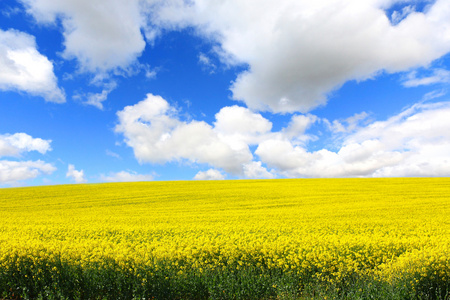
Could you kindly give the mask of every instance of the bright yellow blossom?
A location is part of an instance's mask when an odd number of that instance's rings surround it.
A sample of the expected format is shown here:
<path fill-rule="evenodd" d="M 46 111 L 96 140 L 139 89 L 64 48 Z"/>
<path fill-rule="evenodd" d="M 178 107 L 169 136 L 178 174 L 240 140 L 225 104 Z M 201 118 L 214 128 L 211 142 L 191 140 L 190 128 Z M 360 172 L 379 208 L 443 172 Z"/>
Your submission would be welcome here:
<path fill-rule="evenodd" d="M 168 262 L 164 268 L 173 268 L 179 276 L 184 275 L 186 268 L 196 268 L 200 273 L 229 266 L 238 270 L 253 266 L 263 269 L 277 269 L 303 275 L 312 274 L 321 280 L 332 282 L 354 275 L 375 277 L 387 282 L 395 280 L 401 274 L 412 276 L 413 285 L 428 277 L 450 280 L 450 178 L 393 178 L 387 179 L 326 179 L 195 182 L 156 182 L 74 185 L 5 189 L 0 189 L 0 269 L 8 269 L 11 265 L 26 261 L 42 268 L 39 262 L 59 260 L 83 267 L 107 268 L 113 264 L 131 274 L 138 272 L 137 268 L 148 266 L 157 271 L 161 262 Z M 51 272 L 60 272 L 55 266 Z"/>

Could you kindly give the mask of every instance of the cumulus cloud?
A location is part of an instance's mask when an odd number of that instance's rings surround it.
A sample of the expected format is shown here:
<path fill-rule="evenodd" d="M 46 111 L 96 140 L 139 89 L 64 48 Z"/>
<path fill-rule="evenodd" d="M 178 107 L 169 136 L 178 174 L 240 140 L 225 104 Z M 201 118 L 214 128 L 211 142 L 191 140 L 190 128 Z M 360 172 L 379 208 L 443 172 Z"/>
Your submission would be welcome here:
<path fill-rule="evenodd" d="M 176 0 L 172 1 L 149 1 L 149 22 L 156 28 L 176 28 L 195 27 L 198 33 L 217 43 L 216 52 L 226 64 L 247 64 L 249 69 L 239 74 L 231 87 L 234 99 L 244 101 L 249 108 L 277 112 L 306 112 L 326 103 L 328 95 L 349 80 L 365 80 L 373 77 L 383 71 L 390 72 L 406 71 L 421 66 L 426 66 L 450 51 L 450 10 L 447 0 L 437 0 L 422 12 L 415 11 L 412 6 L 406 5 L 399 11 L 392 13 L 392 21 L 386 14 L 391 7 L 399 2 L 394 0 L 381 1 L 377 0 L 364 1 L 332 0 L 309 1 L 287 0 L 275 1 L 267 0 L 191 1 Z"/>
<path fill-rule="evenodd" d="M 102 180 L 100 181 L 113 182 L 129 182 L 146 181 L 150 181 L 154 179 L 153 175 L 147 174 L 138 174 L 135 172 L 119 171 L 121 172 L 114 173 L 110 173 L 107 175 L 101 175 L 100 179 Z"/>
<path fill-rule="evenodd" d="M 212 49 L 222 62 L 228 65 L 248 65 L 247 70 L 240 73 L 230 87 L 235 100 L 243 101 L 250 109 L 277 112 L 306 112 L 325 104 L 330 94 L 349 80 L 365 80 L 383 72 L 402 72 L 428 65 L 450 51 L 450 11 L 447 0 L 437 0 L 422 11 L 416 11 L 415 6 L 405 0 L 400 9 L 392 11 L 396 0 L 371 0 L 367 1 L 329 0 L 312 1 L 284 0 L 213 1 L 199 0 L 190 1 L 178 0 L 167 1 L 155 0 L 109 1 L 91 0 L 22 0 L 29 13 L 40 23 L 54 23 L 58 18 L 63 25 L 64 45 L 63 57 L 76 58 L 82 70 L 103 73 L 113 70 L 125 70 L 134 64 L 145 48 L 144 31 L 147 42 L 152 43 L 157 36 L 166 30 L 194 28 L 197 34 L 206 37 L 213 44 Z M 414 78 L 406 81 L 404 85 L 417 85 L 442 79 L 442 74 L 437 74 L 429 78 Z M 204 53 L 199 53 L 199 62 L 213 72 L 216 67 Z M 103 93 L 91 95 L 90 103 L 100 107 L 107 93 L 106 89 Z M 154 76 L 154 72 L 146 72 L 150 76 Z"/>
<path fill-rule="evenodd" d="M 105 72 L 116 69 L 125 69 L 136 60 L 145 48 L 145 42 L 141 32 L 143 21 L 138 0 L 127 1 L 117 0 L 108 1 L 96 0 L 63 0 L 59 1 L 43 0 L 22 0 L 28 11 L 39 23 L 52 24 L 58 19 L 62 21 L 65 48 L 62 55 L 66 58 L 76 58 L 82 70 L 92 72 Z"/>
<path fill-rule="evenodd" d="M 51 140 L 44 140 L 40 138 L 35 138 L 25 133 L 17 133 L 11 134 L 0 135 L 0 156 L 19 156 L 22 152 L 36 151 L 44 155 L 46 152 L 51 150 L 51 145 L 50 147 Z"/>
<path fill-rule="evenodd" d="M 16 185 L 21 181 L 35 178 L 42 174 L 50 174 L 52 173 L 57 169 L 52 165 L 39 160 L 35 161 L 20 161 L 0 160 L 0 184 Z M 38 138 L 34 138 L 26 133 L 16 133 L 14 134 L 6 134 L 0 135 L 0 157 L 8 156 L 19 157 L 25 152 L 36 151 L 44 155 L 47 151 L 51 151 L 50 140 L 45 140 Z"/>
<path fill-rule="evenodd" d="M 253 158 L 249 145 L 258 143 L 264 134 L 268 133 L 272 125 L 269 121 L 245 108 L 236 106 L 223 108 L 216 116 L 216 121 L 213 126 L 201 121 L 194 120 L 189 122 L 182 121 L 178 118 L 176 110 L 162 97 L 148 94 L 146 99 L 132 106 L 128 106 L 117 113 L 119 121 L 115 131 L 124 135 L 126 144 L 133 148 L 135 156 L 140 162 L 161 163 L 184 160 L 193 163 L 207 164 L 214 167 L 236 175 L 244 175 L 243 165 L 251 163 Z"/>
<path fill-rule="evenodd" d="M 5 31 L 0 29 L 0 90 L 5 90 L 22 91 L 33 95 L 42 97 L 49 102 L 61 103 L 65 102 L 65 95 L 63 90 L 58 87 L 57 80 L 53 70 L 53 64 L 43 55 L 38 52 L 34 36 L 12 29 Z"/>
<path fill-rule="evenodd" d="M 338 153 L 323 149 L 313 152 L 309 152 L 304 148 L 300 146 L 294 146 L 289 141 L 281 140 L 269 140 L 260 144 L 255 153 L 268 165 L 275 168 L 283 175 L 289 177 L 348 177 L 369 176 L 378 169 L 382 167 L 392 165 L 400 162 L 401 158 L 396 152 L 384 152 L 376 148 L 370 142 L 359 145 L 352 145 L 347 147 L 343 147 Z M 371 151 L 378 150 L 374 152 Z"/>
<path fill-rule="evenodd" d="M 310 114 L 302 115 L 293 115 L 289 123 L 278 131 L 273 131 L 271 123 L 259 114 L 238 106 L 224 107 L 216 115 L 216 120 L 212 125 L 194 120 L 189 122 L 182 121 L 178 118 L 177 111 L 165 100 L 159 96 L 148 94 L 146 99 L 117 113 L 119 120 L 115 130 L 123 135 L 128 146 L 132 147 L 136 158 L 141 162 L 160 163 L 175 161 L 185 161 L 195 164 L 206 164 L 212 167 L 209 171 L 200 171 L 194 179 L 221 178 L 222 171 L 240 178 L 309 177 L 363 177 L 386 176 L 450 176 L 450 102 L 426 103 L 419 103 L 384 121 L 375 121 L 368 119 L 368 114 L 364 112 L 352 116 L 344 120 L 329 121 Z M 314 146 L 314 150 L 310 150 L 309 143 L 317 139 L 309 131 L 312 125 L 321 127 L 331 133 L 332 148 Z"/>
<path fill-rule="evenodd" d="M 308 129 L 314 124 L 321 120 L 315 115 L 308 114 L 306 115 L 293 115 L 287 127 L 282 129 L 280 133 L 277 134 L 279 139 L 287 139 L 291 141 L 294 145 L 300 144 L 304 145 L 309 141 L 315 139 L 316 137 L 305 133 Z"/>
<path fill-rule="evenodd" d="M 223 180 L 225 179 L 225 175 L 220 172 L 219 170 L 214 169 L 210 169 L 206 171 L 201 171 L 196 174 L 194 178 L 194 180 Z"/>
<path fill-rule="evenodd" d="M 22 0 L 29 13 L 40 23 L 54 23 L 58 18 L 63 25 L 64 45 L 63 57 L 76 58 L 82 71 L 105 73 L 114 70 L 125 70 L 136 63 L 146 44 L 143 34 L 150 45 L 163 31 L 191 28 L 212 42 L 212 49 L 225 65 L 248 65 L 247 69 L 239 74 L 230 87 L 235 100 L 243 101 L 252 110 L 265 110 L 279 113 L 292 112 L 307 112 L 326 103 L 330 94 L 349 80 L 364 80 L 372 78 L 381 72 L 403 72 L 428 65 L 450 51 L 450 11 L 447 0 L 437 0 L 422 11 L 417 11 L 410 1 L 403 1 L 400 9 L 392 11 L 396 0 L 371 0 L 367 1 L 351 0 L 321 0 L 317 1 L 297 0 L 247 0 L 210 1 L 202 0 L 185 1 L 181 0 L 164 1 L 158 0 L 106 1 L 94 0 Z M 428 78 L 415 78 L 405 81 L 404 85 L 417 85 L 443 79 L 441 73 Z M 88 102 L 99 107 L 107 94 L 106 90 L 99 94 L 92 94 Z M 199 62 L 213 72 L 216 67 L 204 53 L 199 53 Z M 147 72 L 148 76 L 153 77 L 155 72 Z M 52 99 L 62 99 L 60 95 Z"/>
<path fill-rule="evenodd" d="M 257 113 L 254 113 L 249 110 L 239 106 L 235 106 L 227 107 L 222 108 L 216 115 L 216 119 L 215 126 L 216 130 L 225 134 L 236 134 L 251 135 L 269 132 L 272 127 L 272 123 Z"/>
<path fill-rule="evenodd" d="M 56 169 L 53 165 L 44 162 L 40 160 L 34 161 L 14 161 L 0 160 L 0 184 L 4 184 L 15 185 L 20 181 L 36 178 L 38 176 L 42 174 L 49 174 L 53 173 Z"/>
<path fill-rule="evenodd" d="M 273 169 L 270 173 L 264 166 L 263 168 L 261 161 L 255 162 L 257 161 L 254 161 L 243 165 L 244 170 L 244 174 L 246 178 L 255 179 L 272 179 L 276 177 L 276 173 Z"/>
<path fill-rule="evenodd" d="M 218 137 L 235 150 L 248 151 L 248 146 L 258 144 L 260 140 L 264 138 L 264 136 L 270 133 L 272 127 L 272 123 L 257 113 L 255 113 L 246 108 L 234 105 L 236 106 L 226 107 L 222 108 L 215 116 L 216 120 L 214 123 L 214 130 Z M 242 160 L 240 163 L 244 163 Z"/>
<path fill-rule="evenodd" d="M 287 177 L 336 177 L 363 176 L 367 177 L 376 176 L 450 176 L 450 122 L 448 118 L 450 111 L 450 102 L 433 104 L 418 104 L 387 120 L 374 122 L 349 134 L 344 138 L 339 150 L 335 152 L 325 149 L 310 152 L 305 147 L 293 145 L 288 139 L 268 139 L 259 144 L 255 152 L 260 158 L 265 163 Z"/>
<path fill-rule="evenodd" d="M 82 170 L 76 170 L 74 166 L 75 165 L 69 164 L 68 166 L 68 170 L 66 174 L 66 177 L 70 178 L 76 183 L 86 183 L 87 181 L 86 177 L 85 179 L 84 171 Z"/>

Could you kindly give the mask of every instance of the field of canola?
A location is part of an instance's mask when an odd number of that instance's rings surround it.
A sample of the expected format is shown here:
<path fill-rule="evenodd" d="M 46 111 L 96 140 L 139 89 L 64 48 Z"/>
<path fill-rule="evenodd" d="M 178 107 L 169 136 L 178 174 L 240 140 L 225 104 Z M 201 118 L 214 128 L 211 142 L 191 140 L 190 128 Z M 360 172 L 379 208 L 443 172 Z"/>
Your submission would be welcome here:
<path fill-rule="evenodd" d="M 449 299 L 450 273 L 450 178 L 392 178 L 388 179 L 324 179 L 152 182 L 73 185 L 0 189 L 0 299 L 326 299 Z"/>

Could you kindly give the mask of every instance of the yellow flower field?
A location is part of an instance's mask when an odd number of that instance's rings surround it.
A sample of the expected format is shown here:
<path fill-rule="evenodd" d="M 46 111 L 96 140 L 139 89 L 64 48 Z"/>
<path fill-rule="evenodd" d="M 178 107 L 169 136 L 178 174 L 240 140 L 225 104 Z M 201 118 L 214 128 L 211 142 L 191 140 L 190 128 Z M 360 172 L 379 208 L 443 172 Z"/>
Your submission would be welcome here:
<path fill-rule="evenodd" d="M 324 294 L 343 299 L 363 297 L 382 291 L 401 293 L 407 297 L 447 297 L 450 278 L 450 178 L 384 178 L 380 179 L 323 179 L 155 182 L 73 185 L 0 189 L 0 297 L 46 298 L 116 298 L 243 299 L 285 299 L 321 298 Z M 88 286 L 92 294 L 84 294 Z"/>

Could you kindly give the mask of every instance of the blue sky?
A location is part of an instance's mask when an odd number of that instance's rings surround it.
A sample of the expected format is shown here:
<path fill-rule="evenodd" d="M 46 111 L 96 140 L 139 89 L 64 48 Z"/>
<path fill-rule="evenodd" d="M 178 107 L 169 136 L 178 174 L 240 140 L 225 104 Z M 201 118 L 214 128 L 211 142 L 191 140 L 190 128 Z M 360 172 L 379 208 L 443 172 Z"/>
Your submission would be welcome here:
<path fill-rule="evenodd" d="M 91 0 L 1 0 L 0 8 L 0 187 L 117 181 L 268 178 L 450 176 L 450 105 L 448 91 L 450 80 L 450 8 L 446 0 L 370 0 L 366 1 L 332 0 L 309 1 L 287 0 L 210 1 L 156 0 L 111 1 Z"/>

